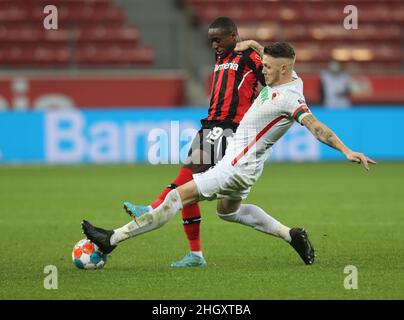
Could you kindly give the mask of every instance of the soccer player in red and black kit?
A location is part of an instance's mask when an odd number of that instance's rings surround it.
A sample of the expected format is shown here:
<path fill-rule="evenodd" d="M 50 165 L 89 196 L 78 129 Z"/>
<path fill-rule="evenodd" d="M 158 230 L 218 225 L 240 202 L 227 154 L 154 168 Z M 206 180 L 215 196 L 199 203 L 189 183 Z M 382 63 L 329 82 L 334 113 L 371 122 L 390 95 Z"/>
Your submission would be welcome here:
<path fill-rule="evenodd" d="M 191 180 L 194 173 L 204 172 L 217 163 L 224 155 L 228 136 L 233 134 L 242 118 L 252 104 L 257 95 L 258 82 L 265 86 L 265 79 L 262 73 L 262 64 L 260 56 L 252 49 L 241 52 L 235 52 L 234 49 L 238 41 L 240 41 L 236 24 L 229 17 L 219 17 L 210 24 L 208 31 L 208 38 L 217 58 L 213 74 L 213 82 L 208 116 L 200 121 L 202 125 L 190 148 L 188 163 L 181 168 L 177 177 L 160 195 L 151 205 L 153 209 L 162 203 L 169 191 Z M 174 267 L 203 266 L 207 263 L 202 254 L 200 235 L 201 212 L 198 203 L 183 207 L 182 213 L 183 227 L 189 242 L 190 252 L 180 261 L 174 262 L 170 265 Z M 125 202 L 125 209 L 131 210 L 130 204 Z"/>
<path fill-rule="evenodd" d="M 260 56 L 252 48 L 238 53 L 234 51 L 236 44 L 240 41 L 236 25 L 229 17 L 218 17 L 208 28 L 208 38 L 216 55 L 216 62 L 213 74 L 213 82 L 208 116 L 200 121 L 202 126 L 192 143 L 186 163 L 179 171 L 178 177 L 167 187 L 151 205 L 153 209 L 159 206 L 171 190 L 192 180 L 193 174 L 203 172 L 214 166 L 224 155 L 227 143 L 227 138 L 235 132 L 241 120 L 256 98 L 258 91 L 258 82 L 265 86 L 265 79 L 262 73 L 262 64 Z M 199 204 L 195 203 L 184 207 L 182 211 L 183 226 L 189 242 L 190 252 L 182 260 L 171 263 L 172 267 L 204 266 L 207 264 L 202 254 L 200 235 L 201 214 Z M 140 215 L 144 212 L 135 212 L 139 210 L 150 211 L 149 207 L 134 206 L 128 202 L 124 202 L 124 208 L 131 215 Z M 117 246 L 113 243 L 103 246 L 104 253 L 109 253 Z M 112 230 L 107 232 L 113 234 Z"/>

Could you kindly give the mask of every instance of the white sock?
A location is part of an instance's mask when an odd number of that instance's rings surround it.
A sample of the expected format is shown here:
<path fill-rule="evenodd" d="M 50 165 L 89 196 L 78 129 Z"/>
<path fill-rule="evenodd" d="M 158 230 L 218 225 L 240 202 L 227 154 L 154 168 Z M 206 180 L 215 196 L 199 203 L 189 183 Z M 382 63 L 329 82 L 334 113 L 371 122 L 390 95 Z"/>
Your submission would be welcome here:
<path fill-rule="evenodd" d="M 113 234 L 110 239 L 110 244 L 112 245 L 116 245 L 123 241 L 128 239 L 131 237 L 136 235 L 139 228 L 135 221 L 132 221 L 127 224 L 121 227 L 122 228 L 115 229 Z"/>
<path fill-rule="evenodd" d="M 250 226 L 259 231 L 270 234 L 283 239 L 286 241 L 290 242 L 291 238 L 289 232 L 290 228 L 286 227 L 263 210 L 257 206 L 248 204 L 244 204 L 240 206 L 239 210 L 233 213 L 227 214 L 218 214 L 220 218 L 230 222 L 234 222 Z"/>
<path fill-rule="evenodd" d="M 182 209 L 182 203 L 178 190 L 174 189 L 168 193 L 163 203 L 156 208 L 143 215 L 135 221 L 132 221 L 120 228 L 114 230 L 114 234 L 112 236 L 110 240 L 111 245 L 115 245 L 121 242 L 130 238 L 153 230 L 158 228 L 162 226 L 174 217 L 178 211 Z"/>
<path fill-rule="evenodd" d="M 203 257 L 202 251 L 192 251 L 190 252 L 201 257 Z"/>

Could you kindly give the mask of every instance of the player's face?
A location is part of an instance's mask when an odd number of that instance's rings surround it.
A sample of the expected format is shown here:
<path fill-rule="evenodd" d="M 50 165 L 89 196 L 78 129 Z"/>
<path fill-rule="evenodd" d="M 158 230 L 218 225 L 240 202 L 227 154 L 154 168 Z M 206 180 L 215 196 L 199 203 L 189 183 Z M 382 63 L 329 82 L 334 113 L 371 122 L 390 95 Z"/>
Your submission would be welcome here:
<path fill-rule="evenodd" d="M 279 60 L 270 56 L 266 54 L 264 54 L 263 59 L 263 68 L 262 72 L 265 78 L 266 84 L 266 85 L 270 86 L 274 86 L 278 83 L 280 82 L 282 65 L 280 64 Z"/>
<path fill-rule="evenodd" d="M 208 38 L 211 44 L 212 48 L 219 57 L 222 58 L 226 57 L 229 53 L 233 51 L 236 45 L 237 41 L 237 34 L 234 32 L 229 32 L 221 28 L 210 28 L 208 31 Z"/>

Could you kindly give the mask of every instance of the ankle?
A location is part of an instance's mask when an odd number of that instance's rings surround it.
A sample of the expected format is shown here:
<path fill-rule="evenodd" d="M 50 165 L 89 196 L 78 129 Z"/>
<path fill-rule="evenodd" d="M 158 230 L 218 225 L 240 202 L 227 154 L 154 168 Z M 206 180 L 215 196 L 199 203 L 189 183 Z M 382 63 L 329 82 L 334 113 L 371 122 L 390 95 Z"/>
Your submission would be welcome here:
<path fill-rule="evenodd" d="M 196 255 L 197 255 L 202 258 L 203 256 L 202 251 L 192 251 L 190 252 Z"/>

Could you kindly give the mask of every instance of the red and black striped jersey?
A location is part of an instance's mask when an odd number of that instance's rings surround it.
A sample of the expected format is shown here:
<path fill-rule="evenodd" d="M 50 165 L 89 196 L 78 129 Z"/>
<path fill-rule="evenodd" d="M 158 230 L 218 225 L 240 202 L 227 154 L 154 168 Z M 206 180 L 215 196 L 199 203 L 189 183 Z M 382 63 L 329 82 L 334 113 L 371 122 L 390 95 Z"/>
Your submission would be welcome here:
<path fill-rule="evenodd" d="M 210 104 L 207 117 L 201 120 L 202 125 L 206 126 L 212 123 L 227 122 L 237 126 L 246 112 L 251 106 L 257 95 L 258 80 L 263 85 L 265 85 L 265 80 L 262 71 L 262 62 L 258 53 L 251 49 L 239 53 L 234 51 L 224 58 L 217 58 L 213 74 Z"/>

